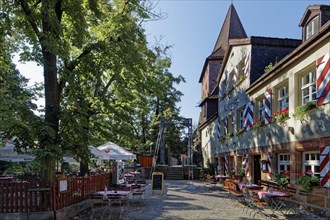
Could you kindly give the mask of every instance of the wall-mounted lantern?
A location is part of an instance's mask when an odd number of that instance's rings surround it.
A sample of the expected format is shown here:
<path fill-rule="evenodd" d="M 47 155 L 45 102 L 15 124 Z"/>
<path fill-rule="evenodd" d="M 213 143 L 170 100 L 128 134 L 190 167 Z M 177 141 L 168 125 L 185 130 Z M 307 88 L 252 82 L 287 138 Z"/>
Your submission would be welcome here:
<path fill-rule="evenodd" d="M 267 160 L 261 160 L 261 170 L 263 173 L 267 173 L 268 169 L 267 171 Z"/>

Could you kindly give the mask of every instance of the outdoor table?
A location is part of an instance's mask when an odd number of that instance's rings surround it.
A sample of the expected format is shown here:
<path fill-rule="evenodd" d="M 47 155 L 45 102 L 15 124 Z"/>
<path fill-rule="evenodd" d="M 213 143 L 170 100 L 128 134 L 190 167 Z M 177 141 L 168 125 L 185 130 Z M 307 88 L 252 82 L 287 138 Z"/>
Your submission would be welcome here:
<path fill-rule="evenodd" d="M 224 180 L 229 179 L 232 177 L 220 175 L 216 175 L 215 178 L 216 180 L 222 182 Z"/>
<path fill-rule="evenodd" d="M 139 188 L 143 188 L 147 185 L 145 184 L 138 184 L 132 183 L 134 184 L 126 184 L 126 187 L 132 189 Z"/>
<path fill-rule="evenodd" d="M 134 177 L 134 175 L 129 173 L 125 173 L 124 176 L 125 179 L 130 180 Z"/>
<path fill-rule="evenodd" d="M 134 172 L 130 172 L 130 174 L 134 175 L 134 180 L 136 180 L 139 175 L 140 177 L 141 172 L 135 171 Z"/>
<path fill-rule="evenodd" d="M 114 196 L 116 195 L 123 196 L 127 196 L 132 192 L 128 191 L 118 190 L 119 191 L 112 190 L 108 190 L 110 191 L 99 191 L 94 193 L 94 195 L 110 196 Z"/>
<path fill-rule="evenodd" d="M 274 214 L 275 211 L 281 211 L 283 215 L 283 213 L 281 210 L 282 207 L 286 207 L 284 200 L 278 199 L 280 198 L 284 198 L 293 196 L 284 192 L 278 191 L 266 191 L 262 190 L 264 191 L 258 191 L 258 195 L 260 199 L 264 198 L 269 205 L 272 210 L 273 214 Z"/>
<path fill-rule="evenodd" d="M 244 188 L 245 189 L 250 191 L 254 191 L 263 189 L 263 187 L 259 185 L 255 184 L 247 183 L 238 183 L 239 188 L 242 192 Z"/>

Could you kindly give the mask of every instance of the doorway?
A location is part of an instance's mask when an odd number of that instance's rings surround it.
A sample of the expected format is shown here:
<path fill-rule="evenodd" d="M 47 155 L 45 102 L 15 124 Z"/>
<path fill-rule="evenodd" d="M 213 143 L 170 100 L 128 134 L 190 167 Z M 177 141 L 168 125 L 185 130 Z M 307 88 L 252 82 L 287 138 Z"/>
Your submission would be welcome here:
<path fill-rule="evenodd" d="M 258 184 L 260 182 L 261 178 L 261 169 L 260 165 L 261 161 L 261 155 L 254 155 L 253 171 L 253 175 L 254 179 L 253 177 L 254 184 Z"/>

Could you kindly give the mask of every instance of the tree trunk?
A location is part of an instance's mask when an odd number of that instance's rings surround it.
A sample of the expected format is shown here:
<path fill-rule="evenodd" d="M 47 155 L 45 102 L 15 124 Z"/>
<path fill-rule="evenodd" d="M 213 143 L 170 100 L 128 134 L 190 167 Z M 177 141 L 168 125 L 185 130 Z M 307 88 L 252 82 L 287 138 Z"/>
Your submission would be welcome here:
<path fill-rule="evenodd" d="M 43 47 L 42 52 L 43 52 L 44 66 L 44 74 L 45 96 L 45 125 L 50 127 L 54 132 L 55 135 L 48 137 L 44 139 L 42 137 L 41 146 L 43 149 L 51 151 L 51 149 L 58 146 L 57 139 L 58 141 L 59 119 L 59 90 L 57 78 L 56 55 L 49 52 Z M 48 154 L 43 158 L 42 164 L 43 164 L 41 172 L 41 181 L 42 185 L 49 185 L 51 181 L 55 178 L 55 159 L 53 155 Z"/>
<path fill-rule="evenodd" d="M 59 117 L 60 103 L 60 98 L 58 81 L 57 76 L 57 57 L 55 53 L 51 50 L 51 46 L 47 46 L 50 44 L 50 36 L 53 36 L 59 38 L 58 32 L 58 28 L 55 27 L 53 22 L 54 16 L 53 11 L 58 2 L 54 5 L 52 1 L 46 0 L 48 1 L 42 1 L 42 33 L 40 40 L 43 58 L 44 71 L 45 101 L 45 127 L 48 129 L 52 129 L 55 135 L 46 135 L 45 137 L 41 137 L 40 143 L 43 150 L 50 153 L 45 155 L 42 159 L 41 181 L 42 185 L 49 185 L 55 178 L 55 162 L 56 156 L 54 151 L 58 146 Z M 61 19 L 61 14 L 57 14 L 57 19 Z"/>
<path fill-rule="evenodd" d="M 86 161 L 85 159 L 83 162 L 83 159 L 80 163 L 80 176 L 86 176 L 84 175 L 88 174 L 88 160 Z"/>

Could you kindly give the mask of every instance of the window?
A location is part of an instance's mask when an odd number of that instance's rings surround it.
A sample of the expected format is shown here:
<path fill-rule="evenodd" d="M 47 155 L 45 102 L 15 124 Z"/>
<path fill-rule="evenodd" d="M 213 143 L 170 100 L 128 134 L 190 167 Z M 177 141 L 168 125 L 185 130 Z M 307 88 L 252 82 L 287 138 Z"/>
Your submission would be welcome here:
<path fill-rule="evenodd" d="M 308 102 L 316 100 L 316 74 L 314 70 L 307 74 L 303 75 L 301 79 L 301 105 L 308 103 Z"/>
<path fill-rule="evenodd" d="M 239 130 L 243 128 L 244 128 L 244 111 L 243 109 L 239 109 L 238 111 L 237 109 L 237 130 Z"/>
<path fill-rule="evenodd" d="M 228 133 L 233 133 L 234 131 L 234 119 L 233 114 L 230 114 L 228 117 Z"/>
<path fill-rule="evenodd" d="M 288 86 L 284 86 L 282 87 L 278 90 L 277 105 L 277 109 L 278 107 L 277 111 L 282 111 L 280 110 L 288 109 L 289 96 L 288 95 Z"/>
<path fill-rule="evenodd" d="M 239 174 L 242 170 L 244 168 L 242 164 L 243 160 L 243 157 L 242 156 L 238 156 L 236 157 L 237 161 L 237 168 L 236 173 Z"/>
<path fill-rule="evenodd" d="M 255 117 L 259 120 L 263 120 L 263 112 L 264 110 L 263 99 L 261 98 L 257 100 L 257 117 Z"/>
<path fill-rule="evenodd" d="M 286 173 L 290 172 L 290 154 L 279 154 L 278 157 L 278 172 L 282 174 L 288 174 Z"/>
<path fill-rule="evenodd" d="M 309 175 L 320 177 L 320 156 L 319 152 L 306 152 L 304 153 L 303 154 L 303 172 L 306 173 L 311 174 Z"/>
<path fill-rule="evenodd" d="M 226 136 L 228 132 L 228 121 L 227 117 L 223 119 L 221 124 L 223 125 L 222 128 L 223 128 L 223 132 L 222 132 L 224 136 Z"/>
<path fill-rule="evenodd" d="M 306 26 L 306 40 L 308 39 L 315 34 L 318 30 L 318 17 L 315 18 L 309 22 Z"/>

